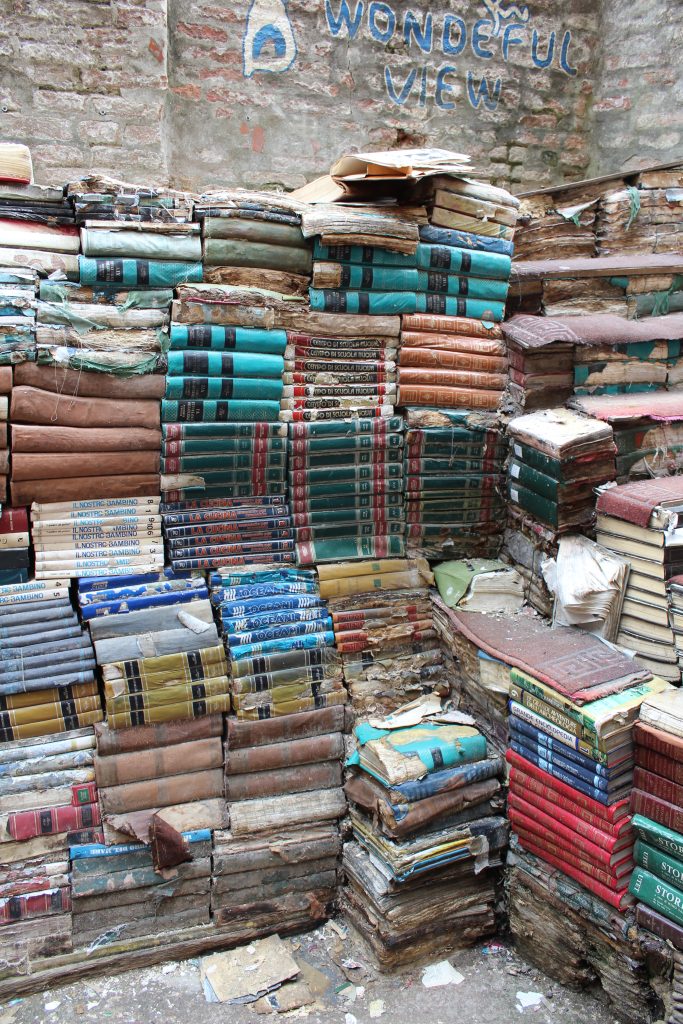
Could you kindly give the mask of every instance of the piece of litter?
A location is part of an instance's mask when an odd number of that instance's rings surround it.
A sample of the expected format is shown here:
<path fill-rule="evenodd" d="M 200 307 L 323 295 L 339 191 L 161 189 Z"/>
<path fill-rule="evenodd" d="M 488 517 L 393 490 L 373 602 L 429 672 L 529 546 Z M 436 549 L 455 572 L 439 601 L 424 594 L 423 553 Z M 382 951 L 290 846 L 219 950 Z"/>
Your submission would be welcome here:
<path fill-rule="evenodd" d="M 162 974 L 168 974 L 172 973 L 177 970 L 178 964 L 176 963 L 166 963 L 162 968 Z"/>
<path fill-rule="evenodd" d="M 300 974 L 300 969 L 279 936 L 273 935 L 248 946 L 204 957 L 201 962 L 201 981 L 207 1001 L 237 1004 L 251 1003 L 280 987 L 285 982 Z M 253 961 L 254 954 L 259 954 Z"/>
<path fill-rule="evenodd" d="M 424 969 L 422 977 L 422 984 L 427 988 L 445 986 L 451 984 L 459 984 L 464 981 L 464 976 L 453 967 L 449 961 L 445 960 L 438 963 L 429 965 Z"/>
<path fill-rule="evenodd" d="M 523 1012 L 527 1008 L 537 1007 L 543 1002 L 543 997 L 542 993 L 534 992 L 532 991 L 528 992 L 516 991 L 516 998 L 518 1002 L 517 1008 L 519 1012 Z"/>
<path fill-rule="evenodd" d="M 342 939 L 346 939 L 348 935 L 348 930 L 344 926 L 339 924 L 335 920 L 330 920 L 328 923 L 329 927 Z"/>
<path fill-rule="evenodd" d="M 356 1016 L 350 1013 L 345 1013 L 345 1024 L 358 1024 Z"/>
<path fill-rule="evenodd" d="M 346 958 L 341 960 L 341 965 L 346 968 L 350 970 L 355 970 L 359 969 L 364 966 L 358 961 L 350 958 Z"/>
<path fill-rule="evenodd" d="M 495 955 L 500 954 L 506 951 L 506 947 L 502 945 L 493 943 L 483 947 L 481 951 L 483 955 Z"/>
<path fill-rule="evenodd" d="M 368 1009 L 370 1018 L 380 1018 L 384 1013 L 386 1008 L 384 999 L 375 999 L 370 1002 Z"/>
<path fill-rule="evenodd" d="M 52 1012 L 57 1009 L 60 1005 L 60 1000 L 54 1000 L 44 1005 L 45 1012 Z"/>

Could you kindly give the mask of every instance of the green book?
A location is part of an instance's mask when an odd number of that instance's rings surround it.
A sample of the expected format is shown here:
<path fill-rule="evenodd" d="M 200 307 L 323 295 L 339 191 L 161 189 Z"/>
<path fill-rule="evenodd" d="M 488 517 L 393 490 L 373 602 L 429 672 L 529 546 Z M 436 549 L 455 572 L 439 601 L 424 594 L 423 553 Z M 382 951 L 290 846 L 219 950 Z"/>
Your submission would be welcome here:
<path fill-rule="evenodd" d="M 558 508 L 556 503 L 519 484 L 515 481 L 508 478 L 508 490 L 511 500 L 525 510 L 529 512 L 546 524 L 557 527 L 559 523 Z"/>
<path fill-rule="evenodd" d="M 280 355 L 248 352 L 234 352 L 183 350 L 167 352 L 167 372 L 168 376 L 232 377 L 281 378 L 284 368 L 284 358 Z"/>
<path fill-rule="evenodd" d="M 571 489 L 572 485 L 565 485 L 559 480 L 547 475 L 531 466 L 513 459 L 509 462 L 508 471 L 511 485 L 520 485 L 529 490 L 555 504 L 561 499 L 567 488 Z"/>
<path fill-rule="evenodd" d="M 194 438 L 200 439 L 211 438 L 219 439 L 254 438 L 285 438 L 287 434 L 287 427 L 284 423 L 256 421 L 252 422 L 196 422 L 162 423 L 162 433 L 164 441 L 170 440 Z"/>
<path fill-rule="evenodd" d="M 384 437 L 385 433 L 391 433 L 403 431 L 403 419 L 398 415 L 378 420 L 374 418 L 364 418 L 309 422 L 298 422 L 289 424 L 289 439 L 333 437 L 347 437 L 355 435 L 367 435 Z"/>
<path fill-rule="evenodd" d="M 368 481 L 376 482 L 380 476 L 388 480 L 397 480 L 403 477 L 403 467 L 402 462 L 379 465 L 358 465 L 322 468 L 303 470 L 290 470 L 289 475 L 290 482 L 294 486 L 311 486 L 319 483 L 347 481 L 351 482 Z"/>
<path fill-rule="evenodd" d="M 675 859 L 662 851 L 645 843 L 639 838 L 636 842 L 634 848 L 634 859 L 636 863 L 661 879 L 679 888 L 683 888 L 683 861 Z"/>
<path fill-rule="evenodd" d="M 248 352 L 283 355 L 287 344 L 287 336 L 284 330 L 269 330 L 205 324 L 188 325 L 176 323 L 170 323 L 170 350 L 180 349 Z"/>
<path fill-rule="evenodd" d="M 242 217 L 209 217 L 203 218 L 204 238 L 229 239 L 240 239 L 252 242 L 260 242 L 272 245 L 289 246 L 308 250 L 309 246 L 303 236 L 301 226 L 267 221 L 255 220 Z"/>
<path fill-rule="evenodd" d="M 298 470 L 302 464 L 311 469 L 318 469 L 332 467 L 349 467 L 365 465 L 375 466 L 390 463 L 402 463 L 404 453 L 399 449 L 390 449 L 382 452 L 382 460 L 378 461 L 375 456 L 376 452 L 371 450 L 330 453 L 311 454 L 305 455 L 289 455 L 295 463 Z"/>
<path fill-rule="evenodd" d="M 552 478 L 557 481 L 561 481 L 563 477 L 563 463 L 536 448 L 512 439 L 510 446 L 510 453 L 516 459 L 537 470 L 546 476 Z"/>
<path fill-rule="evenodd" d="M 166 376 L 165 398 L 169 400 L 219 400 L 223 399 L 277 401 L 282 397 L 283 387 L 281 379 L 273 379 L 226 377 Z"/>
<path fill-rule="evenodd" d="M 204 243 L 204 265 L 209 266 L 237 266 L 276 270 L 306 276 L 310 275 L 312 264 L 311 252 L 307 247 L 271 244 L 239 239 L 227 239 L 205 238 Z"/>
<path fill-rule="evenodd" d="M 256 441 L 253 437 L 239 437 L 235 438 L 207 436 L 203 438 L 196 438 L 172 440 L 163 440 L 162 445 L 162 455 L 167 456 L 224 453 L 230 455 L 241 453 L 252 455 L 254 451 L 280 454 L 284 457 L 286 453 L 286 442 L 284 438 L 274 437 Z"/>
<path fill-rule="evenodd" d="M 683 835 L 639 814 L 635 814 L 632 820 L 632 827 L 639 839 L 650 846 L 658 848 L 679 861 L 683 862 Z"/>
<path fill-rule="evenodd" d="M 678 924 L 683 926 L 683 889 L 671 885 L 640 866 L 636 866 L 632 875 L 629 887 L 629 892 L 640 901 Z"/>
<path fill-rule="evenodd" d="M 380 537 L 374 535 L 366 537 L 348 536 L 313 542 L 301 542 L 297 544 L 298 561 L 307 563 L 329 561 L 339 562 L 352 559 L 375 558 L 382 558 L 396 556 L 401 557 L 405 556 L 405 547 L 402 535 Z"/>
<path fill-rule="evenodd" d="M 189 455 L 162 457 L 161 473 L 202 473 L 206 470 L 226 470 L 247 469 L 258 475 L 268 469 L 279 467 L 284 471 L 286 456 L 282 453 L 269 453 L 267 465 L 263 466 L 254 463 L 254 459 L 250 453 L 232 454 L 219 453 L 215 454 Z M 284 472 L 280 475 L 284 478 Z"/>
<path fill-rule="evenodd" d="M 378 509 L 370 508 L 348 508 L 308 513 L 305 523 L 297 519 L 296 526 L 308 526 L 313 529 L 332 523 L 360 523 L 374 526 L 378 520 L 385 522 L 390 521 L 397 524 L 403 529 L 403 509 L 399 506 L 392 506 Z M 355 527 L 347 526 L 347 533 L 352 533 Z"/>
<path fill-rule="evenodd" d="M 298 485 L 290 483 L 290 493 L 297 498 L 304 495 L 311 497 L 331 497 L 339 495 L 370 495 L 389 492 L 394 492 L 402 498 L 403 482 L 402 478 L 394 479 L 383 479 L 381 489 L 376 480 L 342 480 L 336 479 L 323 482 Z"/>
<path fill-rule="evenodd" d="M 227 421 L 244 422 L 275 422 L 279 420 L 280 406 L 278 401 L 258 400 L 175 400 L 161 399 L 161 414 L 163 423 L 215 423 Z"/>

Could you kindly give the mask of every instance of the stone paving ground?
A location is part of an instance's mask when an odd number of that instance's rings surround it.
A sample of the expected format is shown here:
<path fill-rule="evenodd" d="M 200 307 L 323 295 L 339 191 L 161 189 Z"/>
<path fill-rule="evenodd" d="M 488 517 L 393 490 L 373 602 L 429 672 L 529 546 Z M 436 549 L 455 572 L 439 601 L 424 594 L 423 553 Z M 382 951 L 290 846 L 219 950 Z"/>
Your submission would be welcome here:
<path fill-rule="evenodd" d="M 339 934 L 330 923 L 314 932 L 284 940 L 295 958 L 320 970 L 330 982 L 314 1004 L 282 1014 L 258 1015 L 252 1007 L 207 1003 L 200 982 L 199 960 L 192 960 L 107 976 L 97 977 L 0 1005 L 0 1024 L 190 1024 L 252 1024 L 269 1019 L 304 1021 L 308 1024 L 366 1024 L 379 1018 L 385 1024 L 506 1024 L 513 1021 L 531 1024 L 619 1024 L 613 1009 L 586 993 L 575 993 L 559 985 L 521 959 L 508 944 L 496 942 L 453 954 L 448 959 L 464 980 L 444 987 L 426 988 L 422 982 L 423 967 L 408 969 L 392 975 L 380 975 L 372 966 L 365 949 L 340 923 Z M 539 1005 L 522 1008 L 520 993 L 534 993 Z M 359 967 L 340 967 L 342 961 L 359 963 Z"/>

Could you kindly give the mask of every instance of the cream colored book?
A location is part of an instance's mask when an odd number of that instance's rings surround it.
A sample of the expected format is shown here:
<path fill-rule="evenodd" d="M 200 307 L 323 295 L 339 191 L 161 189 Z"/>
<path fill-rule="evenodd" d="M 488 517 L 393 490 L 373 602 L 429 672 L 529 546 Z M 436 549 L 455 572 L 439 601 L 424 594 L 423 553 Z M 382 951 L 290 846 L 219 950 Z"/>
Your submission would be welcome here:
<path fill-rule="evenodd" d="M 640 713 L 640 721 L 657 729 L 683 738 L 683 688 L 664 692 L 647 699 L 641 706 Z"/>

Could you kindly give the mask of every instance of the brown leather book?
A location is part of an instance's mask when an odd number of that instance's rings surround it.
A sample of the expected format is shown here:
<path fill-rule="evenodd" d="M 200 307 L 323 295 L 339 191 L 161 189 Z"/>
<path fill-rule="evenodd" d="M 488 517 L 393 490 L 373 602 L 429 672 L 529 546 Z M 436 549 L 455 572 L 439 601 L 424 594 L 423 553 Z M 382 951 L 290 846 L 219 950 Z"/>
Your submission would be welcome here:
<path fill-rule="evenodd" d="M 223 730 L 222 715 L 217 714 L 192 720 L 147 725 L 111 730 L 106 723 L 99 723 L 95 728 L 98 758 L 134 751 L 143 751 L 151 748 L 177 745 L 211 737 L 221 737 Z"/>
<path fill-rule="evenodd" d="M 498 340 L 495 336 L 488 338 L 430 331 L 406 330 L 401 332 L 401 345 L 410 348 L 418 348 L 444 349 L 454 352 L 468 352 L 486 355 L 493 355 L 502 356 L 506 354 L 506 345 L 504 341 Z"/>
<path fill-rule="evenodd" d="M 287 767 L 344 758 L 344 743 L 342 733 L 336 732 L 282 742 L 275 742 L 261 746 L 238 749 L 226 749 L 225 766 L 226 775 L 232 776 L 247 772 L 259 772 L 275 770 Z"/>
<path fill-rule="evenodd" d="M 101 808 L 104 814 L 119 814 L 132 811 L 220 797 L 223 793 L 224 776 L 221 769 L 213 769 L 130 783 L 125 785 L 97 789 Z"/>
<path fill-rule="evenodd" d="M 413 384 L 421 386 L 426 385 L 433 386 L 475 388 L 481 389 L 500 390 L 504 388 L 506 383 L 506 373 L 495 373 L 475 372 L 467 370 L 436 368 L 425 368 L 421 366 L 401 367 L 399 374 L 400 386 Z"/>
<path fill-rule="evenodd" d="M 160 479 L 157 473 L 131 476 L 100 476 L 67 478 L 60 480 L 33 480 L 12 482 L 11 487 L 12 504 L 16 506 L 54 502 L 158 495 L 160 491 Z"/>
<path fill-rule="evenodd" d="M 157 474 L 160 468 L 160 452 L 148 451 L 109 451 L 104 462 L 101 454 L 84 451 L 69 453 L 14 453 L 12 464 L 12 481 L 39 480 L 49 480 L 65 478 L 98 476 L 104 465 L 109 476 L 123 476 L 127 474 Z"/>
<path fill-rule="evenodd" d="M 230 802 L 331 788 L 340 786 L 342 779 L 342 769 L 340 761 L 336 760 L 277 769 L 272 771 L 260 771 L 226 777 L 225 784 L 226 799 Z"/>
<path fill-rule="evenodd" d="M 49 425 L 88 427 L 140 427 L 158 429 L 160 424 L 160 403 L 155 400 L 137 399 L 133 400 L 83 397 L 68 397 L 29 386 L 13 387 L 11 399 L 11 421 Z"/>
<path fill-rule="evenodd" d="M 399 387 L 399 399 L 397 404 L 401 406 L 410 406 L 415 405 L 449 409 L 458 408 L 487 409 L 496 410 L 502 397 L 502 391 L 482 390 L 475 388 L 405 384 L 401 383 Z"/>
<path fill-rule="evenodd" d="M 504 374 L 507 369 L 507 362 L 505 357 L 460 351 L 452 351 L 422 347 L 401 347 L 399 363 L 401 367 L 408 367 L 429 368 L 462 371 L 471 371 Z"/>
<path fill-rule="evenodd" d="M 227 732 L 226 747 L 231 752 L 238 749 L 301 739 L 308 737 L 343 731 L 345 718 L 343 705 L 318 710 L 282 716 L 278 718 L 255 721 L 239 721 L 233 718 L 227 718 Z"/>
<path fill-rule="evenodd" d="M 97 783 L 100 788 L 115 786 L 173 775 L 208 770 L 222 767 L 223 759 L 222 742 L 220 736 L 201 739 L 194 739 L 188 742 L 116 754 L 104 757 L 95 755 L 95 771 Z"/>
<path fill-rule="evenodd" d="M 0 394 L 5 395 L 10 394 L 13 386 L 13 367 L 8 365 L 9 366 L 0 366 Z"/>
<path fill-rule="evenodd" d="M 40 453 L 44 452 L 59 453 L 145 451 L 160 451 L 162 436 L 160 430 L 145 428 L 117 428 L 51 427 L 21 424 L 12 425 L 12 453 Z"/>
<path fill-rule="evenodd" d="M 503 336 L 500 325 L 487 325 L 482 321 L 470 318 L 433 314 L 410 314 L 402 317 L 402 330 L 424 332 L 430 331 L 444 334 L 463 335 L 469 335 L 475 337 L 500 340 Z"/>
<path fill-rule="evenodd" d="M 113 374 L 73 370 L 65 367 L 25 362 L 17 365 L 15 369 L 14 386 L 26 385 L 57 393 L 61 395 L 115 399 L 161 399 L 165 391 L 165 377 L 161 374 L 142 374 L 124 378 L 117 378 Z M 0 393 L 7 393 L 1 390 L 1 376 L 0 379 Z"/>

